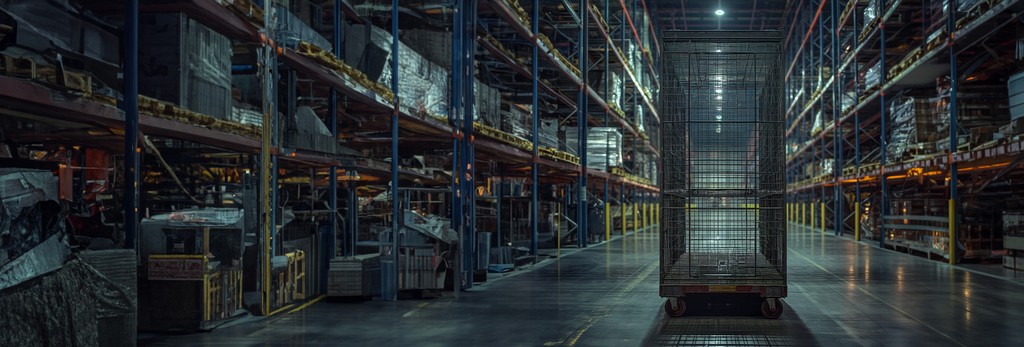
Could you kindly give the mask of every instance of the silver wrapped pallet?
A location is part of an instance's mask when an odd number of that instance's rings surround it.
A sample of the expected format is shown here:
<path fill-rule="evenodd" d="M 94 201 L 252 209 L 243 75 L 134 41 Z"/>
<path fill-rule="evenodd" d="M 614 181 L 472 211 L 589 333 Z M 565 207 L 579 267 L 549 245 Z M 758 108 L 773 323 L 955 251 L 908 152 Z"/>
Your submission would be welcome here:
<path fill-rule="evenodd" d="M 162 13 L 158 14 L 142 14 L 139 19 L 139 62 L 139 90 L 141 94 L 176 104 L 189 110 L 221 119 L 228 119 L 232 112 L 232 85 L 231 66 L 232 46 L 229 39 L 182 13 Z"/>
<path fill-rule="evenodd" d="M 276 41 L 284 44 L 290 47 L 296 47 L 299 42 L 308 42 L 328 52 L 332 51 L 332 46 L 329 41 L 291 12 L 283 5 L 278 4 L 273 7 L 276 23 Z"/>
<path fill-rule="evenodd" d="M 931 111 L 931 103 L 926 99 L 910 97 L 899 97 L 890 104 L 889 112 L 890 122 L 890 130 L 888 137 L 886 159 L 892 162 L 897 162 L 904 159 L 910 149 L 921 144 L 927 144 L 931 146 L 929 152 L 935 151 L 933 142 L 940 138 L 938 131 L 939 125 L 939 120 L 935 113 Z"/>
<path fill-rule="evenodd" d="M 433 116 L 448 117 L 449 109 L 449 70 L 429 61 L 404 43 L 399 42 L 398 58 L 399 62 L 399 90 L 398 97 L 402 107 L 415 113 L 423 113 Z M 391 49 L 392 35 L 385 30 L 371 25 L 353 25 L 345 28 L 346 52 L 345 60 L 365 73 L 369 79 L 391 86 Z"/>
<path fill-rule="evenodd" d="M 622 151 L 623 139 L 622 135 L 617 128 L 605 127 L 596 127 L 588 129 L 587 144 L 587 164 L 588 168 L 604 171 L 608 171 L 610 167 L 622 166 Z"/>

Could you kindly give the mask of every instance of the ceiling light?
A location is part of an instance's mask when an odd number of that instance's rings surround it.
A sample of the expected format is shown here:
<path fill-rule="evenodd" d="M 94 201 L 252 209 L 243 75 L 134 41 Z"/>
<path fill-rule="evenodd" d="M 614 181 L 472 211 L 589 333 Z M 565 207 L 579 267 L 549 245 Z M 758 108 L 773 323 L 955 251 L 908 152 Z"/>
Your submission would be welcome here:
<path fill-rule="evenodd" d="M 717 100 L 722 100 L 722 96 L 720 95 L 718 95 L 717 98 Z"/>
<path fill-rule="evenodd" d="M 716 120 L 720 121 L 724 118 L 723 117 L 722 115 L 716 115 Z"/>
<path fill-rule="evenodd" d="M 716 53 L 720 53 L 723 51 L 720 49 L 716 49 L 715 53 L 716 51 Z"/>
<path fill-rule="evenodd" d="M 717 89 L 715 90 L 717 94 L 722 94 L 723 92 L 723 90 L 721 89 Z"/>
<path fill-rule="evenodd" d="M 713 13 L 718 16 L 723 16 L 725 14 L 724 10 L 720 9 L 718 9 Z"/>

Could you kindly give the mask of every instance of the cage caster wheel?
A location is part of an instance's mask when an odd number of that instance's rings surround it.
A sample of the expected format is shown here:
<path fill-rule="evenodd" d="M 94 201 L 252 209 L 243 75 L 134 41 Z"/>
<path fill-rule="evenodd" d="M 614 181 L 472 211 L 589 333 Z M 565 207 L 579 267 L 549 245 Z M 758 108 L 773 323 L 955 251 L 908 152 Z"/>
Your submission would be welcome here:
<path fill-rule="evenodd" d="M 685 313 L 686 307 L 685 301 L 681 298 L 673 300 L 674 299 L 667 299 L 664 305 L 664 309 L 667 315 L 671 317 L 681 317 Z M 673 306 L 673 301 L 676 303 Z"/>
<path fill-rule="evenodd" d="M 773 298 L 767 299 L 762 302 L 761 309 L 762 314 L 767 318 L 772 319 L 776 319 L 780 317 L 784 311 L 782 303 L 778 299 Z"/>

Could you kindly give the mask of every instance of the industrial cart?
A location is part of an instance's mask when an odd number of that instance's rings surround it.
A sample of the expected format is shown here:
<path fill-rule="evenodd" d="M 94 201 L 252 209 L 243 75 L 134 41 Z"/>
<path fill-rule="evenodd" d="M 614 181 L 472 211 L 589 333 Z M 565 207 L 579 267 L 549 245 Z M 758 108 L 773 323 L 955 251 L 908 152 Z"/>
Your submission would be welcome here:
<path fill-rule="evenodd" d="M 761 311 L 767 318 L 778 318 L 783 310 L 780 299 L 787 295 L 786 264 L 786 228 L 784 220 L 784 123 L 780 34 L 776 32 L 677 32 L 665 34 L 662 94 L 662 149 L 660 263 L 660 296 L 668 298 L 664 308 L 668 315 L 675 317 L 684 314 L 686 296 L 696 294 L 725 293 L 740 295 L 759 295 L 762 299 Z"/>

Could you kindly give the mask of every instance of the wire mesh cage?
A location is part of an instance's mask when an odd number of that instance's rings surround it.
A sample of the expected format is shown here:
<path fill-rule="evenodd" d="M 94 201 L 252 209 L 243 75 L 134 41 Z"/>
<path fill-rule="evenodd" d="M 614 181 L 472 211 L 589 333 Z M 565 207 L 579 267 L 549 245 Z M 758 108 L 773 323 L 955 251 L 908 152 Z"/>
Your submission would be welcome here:
<path fill-rule="evenodd" d="M 778 32 L 670 32 L 665 34 L 662 103 L 662 148 L 661 295 L 667 297 L 683 297 L 689 290 L 714 292 L 716 288 L 729 292 L 759 292 L 764 297 L 784 297 L 786 281 L 786 247 L 784 213 L 784 126 L 781 42 Z"/>

